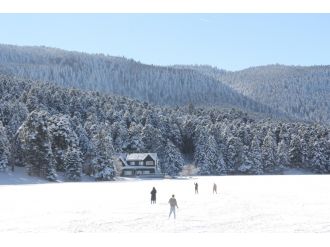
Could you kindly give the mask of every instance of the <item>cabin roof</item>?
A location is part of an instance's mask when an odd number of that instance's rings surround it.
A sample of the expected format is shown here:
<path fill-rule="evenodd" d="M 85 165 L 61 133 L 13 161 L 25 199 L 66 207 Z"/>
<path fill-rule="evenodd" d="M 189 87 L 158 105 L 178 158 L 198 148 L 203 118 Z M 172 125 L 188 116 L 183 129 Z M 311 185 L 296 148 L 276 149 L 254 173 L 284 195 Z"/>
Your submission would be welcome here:
<path fill-rule="evenodd" d="M 141 161 L 145 159 L 148 155 L 154 160 L 156 161 L 157 159 L 157 153 L 130 153 L 132 154 L 128 154 L 126 158 L 127 161 Z"/>

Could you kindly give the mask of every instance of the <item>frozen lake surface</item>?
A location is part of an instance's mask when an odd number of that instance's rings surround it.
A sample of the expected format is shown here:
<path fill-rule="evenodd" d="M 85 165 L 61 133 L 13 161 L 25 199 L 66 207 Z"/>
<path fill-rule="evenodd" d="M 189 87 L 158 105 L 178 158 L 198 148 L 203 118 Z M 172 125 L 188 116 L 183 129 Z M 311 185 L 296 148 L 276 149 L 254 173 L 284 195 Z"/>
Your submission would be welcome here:
<path fill-rule="evenodd" d="M 1 202 L 0 207 L 0 232 L 24 232 L 41 233 L 66 232 L 137 233 L 286 233 L 307 233 L 330 232 L 330 175 L 286 175 L 284 176 L 229 176 L 147 180 L 129 179 L 121 181 L 107 182 L 53 183 L 42 183 L 42 180 L 31 180 L 35 184 L 27 184 L 29 178 L 24 177 L 24 183 L 15 185 L 0 185 Z M 176 220 L 168 218 L 169 209 L 168 200 L 173 193 L 177 197 L 178 207 Z M 154 185 L 157 190 L 157 204 L 150 204 L 150 191 Z M 194 182 L 199 182 L 199 194 L 195 196 L 194 189 Z M 212 194 L 212 186 L 215 181 L 218 187 L 218 194 Z M 2 173 L 0 180 L 5 178 Z"/>

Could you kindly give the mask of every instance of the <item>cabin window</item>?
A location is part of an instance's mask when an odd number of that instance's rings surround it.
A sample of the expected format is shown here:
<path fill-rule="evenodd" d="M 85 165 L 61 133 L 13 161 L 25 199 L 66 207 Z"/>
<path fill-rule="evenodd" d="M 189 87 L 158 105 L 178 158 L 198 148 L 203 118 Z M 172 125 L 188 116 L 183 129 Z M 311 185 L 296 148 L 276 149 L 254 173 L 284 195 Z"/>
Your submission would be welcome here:
<path fill-rule="evenodd" d="M 146 165 L 149 166 L 154 166 L 154 161 L 146 161 Z"/>
<path fill-rule="evenodd" d="M 124 170 L 124 175 L 129 176 L 133 175 L 133 172 L 130 170 L 126 170 L 125 172 Z"/>
<path fill-rule="evenodd" d="M 139 164 L 141 166 L 143 166 L 143 161 L 140 161 Z"/>
<path fill-rule="evenodd" d="M 149 170 L 145 170 L 144 172 L 143 170 L 143 174 L 150 174 L 150 171 Z"/>

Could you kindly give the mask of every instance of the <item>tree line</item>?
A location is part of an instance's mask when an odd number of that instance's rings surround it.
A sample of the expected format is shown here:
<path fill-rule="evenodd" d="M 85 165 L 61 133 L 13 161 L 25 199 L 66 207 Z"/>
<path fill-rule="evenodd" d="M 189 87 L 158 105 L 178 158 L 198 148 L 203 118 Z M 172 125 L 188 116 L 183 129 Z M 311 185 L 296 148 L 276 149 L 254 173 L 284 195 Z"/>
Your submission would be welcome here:
<path fill-rule="evenodd" d="M 125 152 L 156 152 L 160 159 L 161 172 L 171 175 L 178 175 L 187 170 L 187 165 L 192 165 L 197 173 L 201 175 L 248 174 L 279 174 L 288 168 L 303 168 L 315 173 L 328 173 L 330 160 L 330 143 L 329 126 L 324 124 L 261 119 L 236 108 L 202 107 L 191 105 L 172 107 L 162 107 L 120 96 L 104 94 L 93 91 L 86 92 L 77 89 L 60 87 L 53 84 L 29 80 L 20 80 L 7 76 L 0 76 L 0 170 L 9 170 L 11 165 L 24 166 L 29 174 L 55 180 L 61 171 L 69 181 L 80 181 L 82 174 L 91 176 L 98 180 L 110 180 L 116 175 L 113 163 L 113 154 Z"/>

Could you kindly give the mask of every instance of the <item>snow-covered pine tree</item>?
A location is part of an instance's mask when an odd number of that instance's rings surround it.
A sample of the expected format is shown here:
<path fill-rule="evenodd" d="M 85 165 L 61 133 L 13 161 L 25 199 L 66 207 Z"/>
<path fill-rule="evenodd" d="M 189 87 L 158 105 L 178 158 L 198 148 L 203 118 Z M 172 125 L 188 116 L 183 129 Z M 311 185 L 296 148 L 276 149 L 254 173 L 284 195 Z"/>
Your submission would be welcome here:
<path fill-rule="evenodd" d="M 236 172 L 238 168 L 242 163 L 243 162 L 242 158 L 243 150 L 243 146 L 241 141 L 240 138 L 233 136 L 232 136 L 228 138 L 227 155 L 227 160 L 228 158 L 227 165 L 227 169 L 228 173 L 232 173 L 232 174 Z"/>
<path fill-rule="evenodd" d="M 81 154 L 79 150 L 77 148 L 69 147 L 66 153 L 64 162 L 65 174 L 66 179 L 70 181 L 80 181 L 81 177 L 82 167 L 82 163 Z"/>
<path fill-rule="evenodd" d="M 326 156 L 325 153 L 326 144 L 323 139 L 319 139 L 314 142 L 313 149 L 312 168 L 314 172 L 322 173 L 326 173 L 328 171 L 329 161 Z"/>
<path fill-rule="evenodd" d="M 145 122 L 146 126 L 148 124 L 154 127 L 154 128 L 158 128 L 159 126 L 159 117 L 158 113 L 154 110 L 147 110 L 146 113 L 146 124 Z"/>
<path fill-rule="evenodd" d="M 251 149 L 249 154 L 250 158 L 253 162 L 253 166 L 251 170 L 253 174 L 263 174 L 263 166 L 261 150 L 260 145 L 259 139 L 257 135 L 254 135 L 251 145 Z"/>
<path fill-rule="evenodd" d="M 79 149 L 81 152 L 85 160 L 85 162 L 90 162 L 90 158 L 92 150 L 92 145 L 86 130 L 82 127 L 81 122 L 81 121 L 77 116 L 73 116 L 75 117 L 71 118 L 72 127 L 78 138 L 78 143 Z"/>
<path fill-rule="evenodd" d="M 252 145 L 251 144 L 252 138 L 253 138 L 251 133 L 250 126 L 248 125 L 243 124 L 238 128 L 238 132 L 237 134 L 243 144 L 243 145 L 248 146 Z"/>
<path fill-rule="evenodd" d="M 242 160 L 242 164 L 238 167 L 238 171 L 244 174 L 250 174 L 254 164 L 252 158 L 250 156 L 250 152 L 248 146 L 244 145 L 243 148 Z"/>
<path fill-rule="evenodd" d="M 94 170 L 94 176 L 96 181 L 108 181 L 113 179 L 115 175 L 115 169 L 114 171 L 112 160 L 108 160 L 101 156 L 96 156 L 92 161 L 93 166 Z"/>
<path fill-rule="evenodd" d="M 111 127 L 111 132 L 113 141 L 113 145 L 116 152 L 121 152 L 127 148 L 128 144 L 128 139 L 129 141 L 128 135 L 127 124 L 122 121 L 118 122 L 115 122 Z"/>
<path fill-rule="evenodd" d="M 4 171 L 7 169 L 8 165 L 9 148 L 9 143 L 6 132 L 5 128 L 4 128 L 2 123 L 0 120 L 0 171 Z"/>
<path fill-rule="evenodd" d="M 196 132 L 195 134 L 196 126 L 196 122 L 189 117 L 186 116 L 183 120 L 182 123 L 181 131 L 182 137 L 182 151 L 184 154 L 188 154 L 192 155 L 194 153 L 195 143 L 195 138 Z"/>
<path fill-rule="evenodd" d="M 221 164 L 218 163 L 219 159 L 218 158 L 218 149 L 217 144 L 215 140 L 214 136 L 213 136 L 209 134 L 207 142 L 207 146 L 206 152 L 207 162 L 209 163 L 210 171 L 210 175 L 214 174 L 218 174 L 221 169 Z"/>
<path fill-rule="evenodd" d="M 47 165 L 45 167 L 45 178 L 50 181 L 56 181 L 57 177 L 56 168 L 52 151 L 50 146 L 46 149 L 48 150 L 46 156 L 47 157 L 43 160 L 41 159 L 42 162 L 45 161 L 47 162 Z"/>
<path fill-rule="evenodd" d="M 222 151 L 220 149 L 218 153 L 217 167 L 217 171 L 214 173 L 217 175 L 223 175 L 227 174 L 227 170 L 226 165 L 224 160 Z"/>
<path fill-rule="evenodd" d="M 327 162 L 327 170 L 329 174 L 330 170 L 330 135 L 328 135 L 328 137 L 324 140 L 325 144 L 325 152 L 324 154 L 326 158 Z"/>
<path fill-rule="evenodd" d="M 52 140 L 51 139 L 52 147 L 52 151 L 55 159 L 56 165 L 56 171 L 65 171 L 65 158 L 66 152 L 69 147 L 77 148 L 79 144 L 78 138 L 71 125 L 69 117 L 67 115 L 57 114 L 59 115 L 54 115 L 49 118 L 48 122 L 48 127 Z"/>
<path fill-rule="evenodd" d="M 161 128 L 161 133 L 163 133 L 164 137 L 165 138 L 170 140 L 174 145 L 178 147 L 182 147 L 183 142 L 180 129 L 177 122 L 174 118 L 174 115 L 170 115 L 169 117 L 167 116 L 161 116 L 160 118 L 161 124 L 160 122 Z"/>
<path fill-rule="evenodd" d="M 286 144 L 284 139 L 283 139 L 279 142 L 277 150 L 277 166 L 281 169 L 282 169 L 289 166 L 289 159 L 288 148 Z"/>
<path fill-rule="evenodd" d="M 28 118 L 19 130 L 19 137 L 22 144 L 22 149 L 24 153 L 24 157 L 23 162 L 27 165 L 28 174 L 43 177 L 49 180 L 55 180 L 57 176 L 56 174 L 54 160 L 51 147 L 51 137 L 47 126 L 49 118 L 49 114 L 44 111 L 34 111 L 29 114 Z"/>
<path fill-rule="evenodd" d="M 261 147 L 262 159 L 263 164 L 266 171 L 270 171 L 275 168 L 276 160 L 276 149 L 277 147 L 274 135 L 270 129 L 263 141 L 263 143 Z"/>
<path fill-rule="evenodd" d="M 208 155 L 210 155 L 210 151 L 208 147 L 208 139 L 209 137 L 207 131 L 205 127 L 200 127 L 202 128 L 198 128 L 198 136 L 196 136 L 195 140 L 194 157 L 194 161 L 197 166 L 199 170 L 199 174 L 202 175 L 209 175 L 211 172 L 211 165 L 208 159 Z"/>
<path fill-rule="evenodd" d="M 128 136 L 129 140 L 126 142 L 128 142 L 127 149 L 128 152 L 140 152 L 144 149 L 144 145 L 142 139 L 142 131 L 143 127 L 141 124 L 137 124 L 134 122 L 133 121 L 130 125 L 130 127 L 128 130 Z"/>
<path fill-rule="evenodd" d="M 308 126 L 302 125 L 298 131 L 299 136 L 301 141 L 301 146 L 302 160 L 302 164 L 304 168 L 307 168 L 309 165 L 310 160 L 309 159 L 311 149 L 309 145 L 310 145 L 310 139 L 313 139 L 313 135 L 311 135 L 312 131 L 312 130 L 311 126 Z"/>
<path fill-rule="evenodd" d="M 8 135 L 8 138 L 12 139 L 16 133 L 18 129 L 22 124 L 27 117 L 28 115 L 28 111 L 26 105 L 21 102 L 17 100 L 15 100 L 11 105 L 10 119 L 8 123 L 7 131 Z"/>
<path fill-rule="evenodd" d="M 164 141 L 162 137 L 162 134 L 159 129 L 154 128 L 152 125 L 148 124 L 147 124 L 143 127 L 142 132 L 142 140 L 145 152 L 151 152 L 158 153 L 161 159 L 163 157 L 162 154 L 164 154 L 165 150 L 164 145 Z"/>
<path fill-rule="evenodd" d="M 132 117 L 129 111 L 127 110 L 126 110 L 122 118 L 123 123 L 127 124 L 126 125 L 126 128 L 129 129 L 132 121 Z"/>
<path fill-rule="evenodd" d="M 114 169 L 113 162 L 114 148 L 112 142 L 112 137 L 109 126 L 105 126 L 99 129 L 97 133 L 93 136 L 92 141 L 94 144 L 94 158 L 92 159 L 93 171 L 94 176 L 96 181 L 101 181 L 112 180 L 115 175 L 115 171 Z"/>
<path fill-rule="evenodd" d="M 160 163 L 161 167 L 161 171 L 172 176 L 173 175 L 178 175 L 181 170 L 182 170 L 184 163 L 184 161 L 180 152 L 176 146 L 170 141 L 168 140 L 166 144 L 164 157 Z"/>
<path fill-rule="evenodd" d="M 213 136 L 209 134 L 206 130 L 200 132 L 200 135 L 197 142 L 196 141 L 195 156 L 195 161 L 199 168 L 199 174 L 203 175 L 207 175 L 216 174 L 220 171 L 220 167 L 218 163 L 217 146 L 217 144 Z"/>
<path fill-rule="evenodd" d="M 227 124 L 223 124 L 223 125 L 218 124 L 219 129 L 217 130 L 221 133 L 218 136 L 219 148 L 223 155 L 223 157 L 224 161 L 227 166 L 227 170 L 228 172 L 231 168 L 231 164 L 229 160 L 229 154 L 228 150 L 229 144 L 228 146 L 228 141 L 232 136 L 231 130 L 229 128 Z M 215 136 L 217 136 L 216 134 Z"/>
<path fill-rule="evenodd" d="M 306 164 L 306 168 L 314 166 L 313 165 L 313 160 L 312 162 L 314 155 L 314 144 L 317 140 L 318 142 L 318 138 L 315 132 L 316 131 L 312 131 L 312 132 L 308 141 L 307 146 L 308 147 L 307 150 Z"/>
<path fill-rule="evenodd" d="M 289 156 L 290 166 L 297 167 L 301 167 L 302 165 L 302 159 L 301 142 L 299 136 L 295 134 L 293 134 L 291 138 L 290 144 L 289 147 Z"/>

